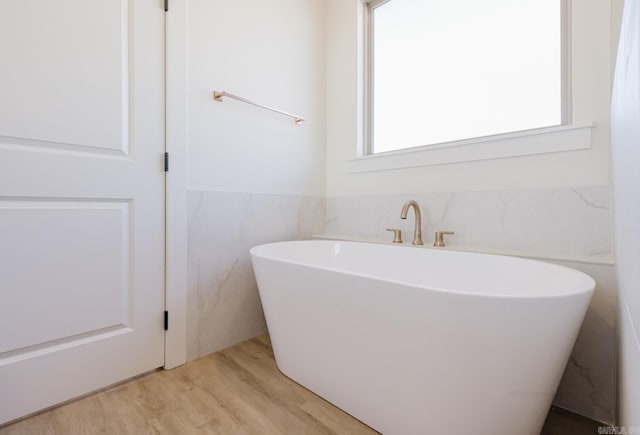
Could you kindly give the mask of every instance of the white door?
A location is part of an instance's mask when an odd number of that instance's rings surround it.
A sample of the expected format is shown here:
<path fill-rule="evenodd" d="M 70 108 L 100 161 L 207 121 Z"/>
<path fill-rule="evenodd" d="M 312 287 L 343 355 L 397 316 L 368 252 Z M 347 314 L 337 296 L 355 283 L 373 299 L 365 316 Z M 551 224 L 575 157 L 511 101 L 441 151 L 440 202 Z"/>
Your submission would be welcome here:
<path fill-rule="evenodd" d="M 164 10 L 162 0 L 0 0 L 0 424 L 163 365 L 164 349 Z"/>

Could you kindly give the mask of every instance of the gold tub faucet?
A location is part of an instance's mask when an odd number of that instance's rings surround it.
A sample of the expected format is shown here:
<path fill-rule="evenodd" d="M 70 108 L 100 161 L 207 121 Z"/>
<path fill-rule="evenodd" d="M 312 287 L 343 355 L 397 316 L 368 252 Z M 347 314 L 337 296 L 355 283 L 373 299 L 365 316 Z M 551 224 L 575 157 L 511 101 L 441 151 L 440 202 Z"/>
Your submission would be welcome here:
<path fill-rule="evenodd" d="M 421 220 L 422 220 L 420 207 L 417 202 L 413 200 L 408 200 L 403 206 L 401 213 L 401 219 L 406 219 L 410 207 L 413 207 L 415 216 L 414 237 L 412 244 L 415 245 L 423 245 L 421 226 Z"/>

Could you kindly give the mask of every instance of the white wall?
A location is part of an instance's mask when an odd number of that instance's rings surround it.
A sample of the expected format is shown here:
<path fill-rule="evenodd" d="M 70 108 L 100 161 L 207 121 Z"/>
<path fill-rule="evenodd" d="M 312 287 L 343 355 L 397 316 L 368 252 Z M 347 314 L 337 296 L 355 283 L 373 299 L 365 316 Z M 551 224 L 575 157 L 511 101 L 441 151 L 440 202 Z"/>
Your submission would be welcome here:
<path fill-rule="evenodd" d="M 249 248 L 265 242 L 306 238 L 324 231 L 325 128 L 325 5 L 323 0 L 184 0 L 186 7 L 186 75 L 187 99 L 186 132 L 188 166 L 187 179 L 188 238 L 187 345 L 188 359 L 194 359 L 263 333 L 266 327 L 249 256 Z M 227 98 L 222 103 L 212 100 L 213 90 L 224 91 L 307 118 L 307 122 L 297 126 L 293 119 Z"/>
<path fill-rule="evenodd" d="M 324 193 L 325 65 L 324 2 L 316 0 L 272 0 L 268 2 L 252 0 L 190 0 L 188 4 L 188 190 L 210 190 L 236 192 L 319 195 Z M 221 103 L 212 100 L 213 89 L 222 90 L 286 111 L 301 115 L 309 120 L 297 127 L 292 119 L 229 99 Z"/>
<path fill-rule="evenodd" d="M 612 34 L 616 34 L 616 29 L 612 29 L 612 15 L 618 14 L 618 3 L 598 0 L 572 1 L 572 49 L 573 119 L 575 123 L 594 122 L 591 149 L 558 153 L 405 169 L 349 174 L 346 161 L 356 156 L 361 145 L 362 94 L 360 88 L 362 65 L 362 8 L 360 0 L 327 0 L 327 20 L 329 28 L 327 51 L 327 196 L 412 192 L 442 192 L 572 186 L 592 186 L 609 185 L 610 142 L 609 137 L 609 109 L 612 49 Z"/>
<path fill-rule="evenodd" d="M 619 408 L 620 424 L 628 427 L 635 426 L 635 430 L 640 430 L 640 168 L 640 0 L 626 0 L 618 54 L 612 104 L 612 155 L 614 206 L 614 219 L 619 297 Z"/>

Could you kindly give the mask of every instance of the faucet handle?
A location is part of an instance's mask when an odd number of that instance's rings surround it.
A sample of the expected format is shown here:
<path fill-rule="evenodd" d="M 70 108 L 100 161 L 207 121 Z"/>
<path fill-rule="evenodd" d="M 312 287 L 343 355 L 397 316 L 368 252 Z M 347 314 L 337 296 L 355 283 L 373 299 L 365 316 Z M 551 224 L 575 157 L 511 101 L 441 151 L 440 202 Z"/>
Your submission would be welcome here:
<path fill-rule="evenodd" d="M 397 228 L 387 228 L 386 231 L 393 231 L 394 235 L 393 243 L 403 243 L 401 230 Z"/>
<path fill-rule="evenodd" d="M 435 240 L 433 246 L 436 247 L 446 247 L 444 239 L 445 234 L 446 235 L 452 235 L 456 234 L 452 231 L 439 231 L 435 233 Z"/>

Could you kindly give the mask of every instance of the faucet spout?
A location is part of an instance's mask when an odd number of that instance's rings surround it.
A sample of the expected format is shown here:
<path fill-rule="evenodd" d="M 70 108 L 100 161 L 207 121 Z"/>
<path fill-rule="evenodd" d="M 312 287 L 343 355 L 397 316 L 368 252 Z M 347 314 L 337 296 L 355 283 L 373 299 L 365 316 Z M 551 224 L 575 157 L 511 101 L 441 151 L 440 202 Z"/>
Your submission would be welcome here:
<path fill-rule="evenodd" d="M 409 208 L 413 207 L 415 216 L 414 237 L 412 244 L 415 245 L 423 245 L 421 226 L 422 217 L 420 208 L 417 202 L 413 200 L 409 200 L 403 205 L 401 213 L 401 219 L 406 219 L 408 214 Z"/>

